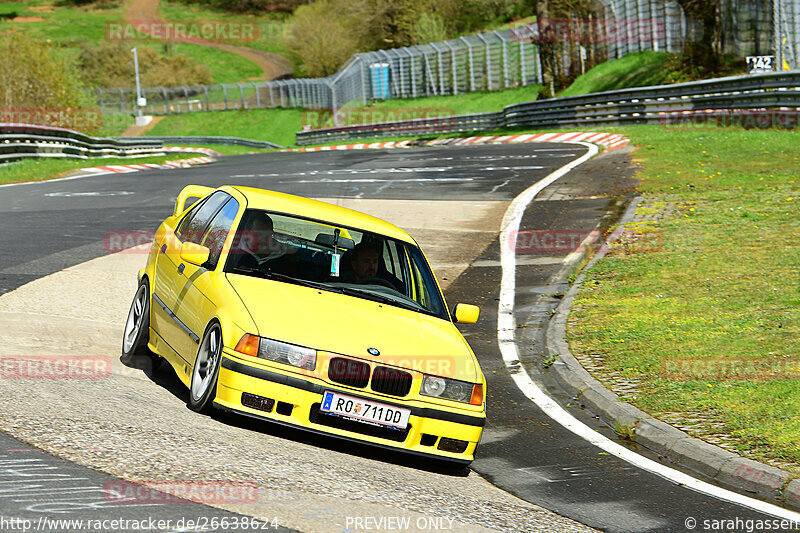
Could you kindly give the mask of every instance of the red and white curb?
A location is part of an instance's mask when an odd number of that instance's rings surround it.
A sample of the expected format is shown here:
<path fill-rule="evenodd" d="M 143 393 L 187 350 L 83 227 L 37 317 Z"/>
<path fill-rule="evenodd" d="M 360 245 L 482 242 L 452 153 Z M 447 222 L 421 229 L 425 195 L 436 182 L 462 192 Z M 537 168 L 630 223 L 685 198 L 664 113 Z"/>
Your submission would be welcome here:
<path fill-rule="evenodd" d="M 623 135 L 600 132 L 569 132 L 567 133 L 555 133 L 525 134 L 505 136 L 480 136 L 461 138 L 448 138 L 429 141 L 421 143 L 414 140 L 393 141 L 363 144 L 355 144 L 302 148 L 282 149 L 281 152 L 310 152 L 344 150 L 372 149 L 403 148 L 411 146 L 443 146 L 450 145 L 459 146 L 470 145 L 563 142 L 569 141 L 576 142 L 586 142 L 602 146 L 608 151 L 624 147 L 631 141 Z"/>
<path fill-rule="evenodd" d="M 208 148 L 196 147 L 164 147 L 164 152 L 173 153 L 200 153 L 213 158 L 222 156 L 222 154 L 214 150 Z"/>
<path fill-rule="evenodd" d="M 173 161 L 169 161 L 159 164 L 152 163 L 102 166 L 85 168 L 80 169 L 81 175 L 100 175 L 114 173 L 129 173 L 147 170 L 163 170 L 177 168 L 187 168 L 198 165 L 210 163 L 215 161 L 215 157 L 221 156 L 220 153 L 210 149 L 200 148 L 174 147 L 165 147 L 163 152 L 170 153 L 202 153 L 206 155 L 198 157 Z"/>

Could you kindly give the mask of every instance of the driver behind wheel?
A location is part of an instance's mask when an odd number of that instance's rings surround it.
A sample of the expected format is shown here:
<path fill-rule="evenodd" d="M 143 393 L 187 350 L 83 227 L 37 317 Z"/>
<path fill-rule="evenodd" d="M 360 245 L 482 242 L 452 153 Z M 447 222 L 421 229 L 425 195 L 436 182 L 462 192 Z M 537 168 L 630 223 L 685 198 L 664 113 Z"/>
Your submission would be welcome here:
<path fill-rule="evenodd" d="M 359 283 L 377 276 L 378 266 L 378 249 L 373 245 L 361 242 L 353 248 L 350 261 L 350 265 L 352 269 L 353 282 Z"/>

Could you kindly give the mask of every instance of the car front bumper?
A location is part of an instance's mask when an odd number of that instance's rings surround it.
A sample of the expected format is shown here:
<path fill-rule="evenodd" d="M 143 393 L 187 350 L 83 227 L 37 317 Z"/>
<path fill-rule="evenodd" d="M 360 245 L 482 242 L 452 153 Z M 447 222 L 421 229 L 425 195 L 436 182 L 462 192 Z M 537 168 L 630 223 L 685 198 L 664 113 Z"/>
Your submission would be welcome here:
<path fill-rule="evenodd" d="M 304 379 L 247 363 L 226 353 L 222 360 L 214 405 L 223 409 L 234 411 L 254 417 L 291 425 L 316 432 L 466 465 L 472 461 L 485 423 L 485 412 L 448 410 L 437 407 L 423 407 L 396 398 L 374 395 L 368 391 L 330 385 L 318 378 Z M 408 427 L 404 430 L 380 427 L 322 413 L 318 409 L 326 390 L 411 410 Z"/>

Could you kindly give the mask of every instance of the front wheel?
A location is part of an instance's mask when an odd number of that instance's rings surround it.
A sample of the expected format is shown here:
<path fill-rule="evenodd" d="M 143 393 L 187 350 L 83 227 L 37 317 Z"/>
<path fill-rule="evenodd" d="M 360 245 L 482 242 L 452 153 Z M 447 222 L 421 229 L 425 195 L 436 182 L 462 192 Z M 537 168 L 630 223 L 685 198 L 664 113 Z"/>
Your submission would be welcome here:
<path fill-rule="evenodd" d="M 199 412 L 209 411 L 216 394 L 217 383 L 222 351 L 222 336 L 221 327 L 217 322 L 213 322 L 207 328 L 199 347 L 192 374 L 188 405 L 190 409 Z"/>
<path fill-rule="evenodd" d="M 154 370 L 160 362 L 160 358 L 151 352 L 148 347 L 149 333 L 150 298 L 148 280 L 144 279 L 140 284 L 135 295 L 129 311 L 124 330 L 121 356 L 120 360 L 124 365 L 134 368 L 145 370 L 146 372 Z"/>

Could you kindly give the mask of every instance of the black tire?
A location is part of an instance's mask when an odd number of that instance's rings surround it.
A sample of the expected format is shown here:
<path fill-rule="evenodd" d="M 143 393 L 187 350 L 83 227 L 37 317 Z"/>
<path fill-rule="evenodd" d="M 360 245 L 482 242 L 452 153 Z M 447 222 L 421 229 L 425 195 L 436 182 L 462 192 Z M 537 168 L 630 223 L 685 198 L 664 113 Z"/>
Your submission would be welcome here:
<path fill-rule="evenodd" d="M 149 334 L 150 298 L 149 283 L 145 277 L 140 284 L 135 295 L 128 314 L 123 335 L 122 352 L 119 360 L 126 366 L 143 370 L 147 372 L 152 372 L 160 365 L 161 359 L 148 348 Z"/>
<path fill-rule="evenodd" d="M 187 406 L 194 411 L 207 413 L 213 410 L 212 404 L 216 395 L 217 383 L 222 354 L 222 332 L 220 324 L 215 321 L 208 325 L 198 348 L 198 352 L 193 368 Z"/>

